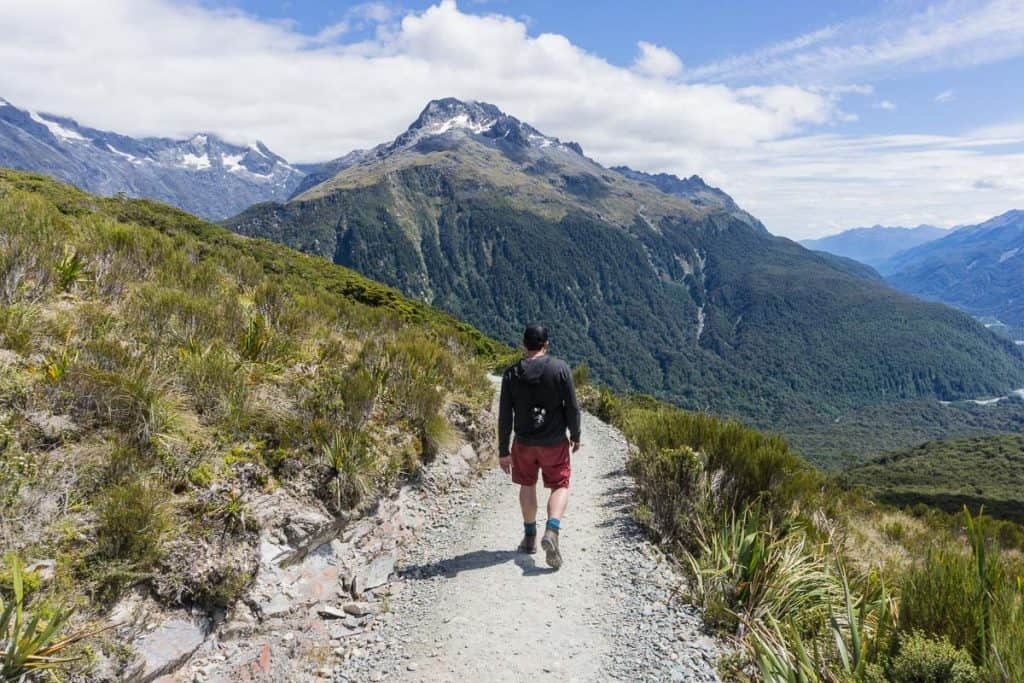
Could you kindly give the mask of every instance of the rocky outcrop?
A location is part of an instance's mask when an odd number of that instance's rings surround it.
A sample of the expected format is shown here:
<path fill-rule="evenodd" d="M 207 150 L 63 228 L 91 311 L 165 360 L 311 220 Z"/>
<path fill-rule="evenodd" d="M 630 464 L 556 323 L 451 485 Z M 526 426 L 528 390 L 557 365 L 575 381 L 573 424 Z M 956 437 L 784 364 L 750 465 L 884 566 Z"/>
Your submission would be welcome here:
<path fill-rule="evenodd" d="M 244 596 L 227 610 L 193 614 L 183 610 L 165 611 L 150 597 L 135 594 L 123 600 L 110 617 L 122 625 L 119 632 L 137 654 L 119 675 L 111 663 L 101 666 L 97 680 L 232 682 L 262 680 L 299 681 L 313 680 L 343 652 L 343 642 L 364 632 L 387 608 L 388 599 L 401 589 L 392 583 L 401 548 L 412 540 L 430 514 L 437 492 L 458 490 L 470 484 L 494 457 L 492 438 L 495 423 L 489 410 L 474 414 L 453 407 L 447 415 L 460 436 L 459 442 L 444 450 L 410 482 L 383 498 L 361 516 L 333 516 L 306 506 L 280 489 L 263 495 L 253 506 L 257 511 L 259 531 L 250 554 L 255 565 L 254 577 Z M 198 574 L 206 564 L 202 551 L 195 556 Z"/>

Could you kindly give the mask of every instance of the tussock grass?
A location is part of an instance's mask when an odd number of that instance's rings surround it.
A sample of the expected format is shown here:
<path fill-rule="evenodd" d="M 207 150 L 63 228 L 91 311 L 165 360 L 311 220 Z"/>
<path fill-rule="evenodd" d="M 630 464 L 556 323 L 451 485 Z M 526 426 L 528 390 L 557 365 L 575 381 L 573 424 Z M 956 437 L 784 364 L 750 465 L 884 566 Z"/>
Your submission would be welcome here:
<path fill-rule="evenodd" d="M 161 599 L 224 608 L 243 593 L 250 574 L 244 562 L 212 568 L 224 585 L 202 587 L 187 565 L 190 544 L 211 542 L 210 528 L 221 530 L 221 542 L 241 544 L 255 554 L 251 501 L 255 495 L 287 485 L 295 496 L 318 496 L 328 509 L 339 513 L 368 503 L 435 451 L 448 434 L 445 411 L 452 402 L 481 407 L 490 395 L 485 372 L 510 352 L 470 327 L 350 271 L 260 240 L 249 240 L 155 202 L 97 198 L 36 175 L 0 170 L 0 348 L 15 352 L 13 365 L 0 365 L 0 526 L 5 546 L 20 554 L 57 558 L 62 578 L 48 590 L 95 609 L 137 583 L 152 583 Z M 31 412 L 71 421 L 75 428 L 54 439 L 41 439 L 27 416 Z M 37 520 L 24 504 L 49 497 L 53 516 Z"/>
<path fill-rule="evenodd" d="M 690 414 L 643 397 L 621 398 L 606 392 L 590 393 L 593 409 L 622 428 L 636 448 L 628 466 L 637 483 L 638 518 L 683 558 L 690 572 L 692 597 L 703 609 L 709 626 L 736 639 L 741 655 L 731 676 L 776 682 L 945 681 L 1010 683 L 1024 679 L 1024 562 L 1000 545 L 1011 525 L 965 510 L 954 517 L 935 510 L 914 515 L 876 506 L 857 494 L 844 491 L 789 450 L 784 441 L 708 415 Z"/>

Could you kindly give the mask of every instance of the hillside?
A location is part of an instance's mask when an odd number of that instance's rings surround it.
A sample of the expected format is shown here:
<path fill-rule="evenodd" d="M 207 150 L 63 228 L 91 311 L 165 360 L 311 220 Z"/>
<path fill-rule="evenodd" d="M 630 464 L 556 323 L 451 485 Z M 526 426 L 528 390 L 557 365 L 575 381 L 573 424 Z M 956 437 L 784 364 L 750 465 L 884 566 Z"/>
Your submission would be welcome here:
<path fill-rule="evenodd" d="M 768 231 L 760 221 L 737 205 L 733 198 L 719 188 L 710 186 L 696 174 L 684 179 L 667 173 L 651 174 L 637 171 L 625 166 L 618 166 L 611 169 L 620 173 L 633 180 L 653 185 L 663 192 L 683 198 L 698 206 L 705 206 L 724 210 L 732 216 L 765 233 Z"/>
<path fill-rule="evenodd" d="M 875 225 L 876 226 L 849 229 L 837 234 L 815 239 L 801 240 L 801 244 L 809 249 L 826 252 L 852 259 L 883 271 L 887 268 L 888 262 L 891 258 L 905 251 L 943 237 L 948 234 L 947 230 L 928 225 L 921 225 L 912 228 Z"/>
<path fill-rule="evenodd" d="M 861 406 L 924 397 L 952 399 L 1004 393 L 1024 383 L 1022 352 L 957 311 L 911 298 L 871 279 L 861 266 L 814 253 L 736 217 L 719 203 L 700 204 L 602 167 L 583 155 L 578 146 L 552 138 L 490 105 L 442 99 L 431 103 L 403 135 L 349 160 L 336 175 L 286 202 L 258 205 L 225 223 L 235 231 L 278 241 L 354 268 L 463 318 L 497 338 L 514 343 L 524 322 L 539 317 L 551 325 L 554 350 L 575 362 L 586 360 L 596 377 L 615 388 L 644 391 L 686 406 L 742 416 L 774 430 L 798 423 L 828 424 L 838 412 Z"/>
<path fill-rule="evenodd" d="M 196 627 L 243 596 L 269 548 L 299 557 L 328 540 L 449 444 L 490 444 L 492 433 L 480 416 L 490 406 L 491 388 L 485 372 L 510 351 L 465 324 L 346 269 L 268 242 L 243 238 L 170 207 L 149 201 L 98 198 L 38 175 L 0 169 L 0 537 L 4 549 L 34 562 L 29 598 L 35 606 L 78 605 L 76 624 L 114 611 L 132 624 L 94 644 L 94 665 L 111 677 L 89 675 L 87 681 L 121 680 L 119 672 L 134 670 L 138 637 L 156 627 L 148 621 L 166 610 L 187 626 L 169 639 L 192 639 Z M 0 591 L 7 600 L 12 578 L 0 570 Z"/>
<path fill-rule="evenodd" d="M 995 318 L 1017 331 L 1024 329 L 1024 211 L 1015 209 L 977 225 L 962 227 L 944 238 L 905 252 L 892 259 L 887 269 L 887 280 L 895 287 L 921 297 L 953 305 L 979 317 Z"/>
<path fill-rule="evenodd" d="M 863 486 L 872 497 L 891 505 L 904 506 L 923 504 L 956 513 L 965 505 L 974 511 L 983 506 L 986 513 L 1024 523 L 1024 437 L 1018 433 L 947 441 L 931 441 L 910 449 L 887 455 L 843 473 L 843 480 L 848 485 Z"/>
<path fill-rule="evenodd" d="M 67 117 L 20 109 L 0 98 L 0 166 L 43 173 L 99 195 L 110 196 L 123 193 L 129 196 L 156 199 L 209 219 L 222 219 L 258 202 L 288 199 L 305 174 L 259 143 L 249 146 L 230 144 L 211 134 L 197 134 L 183 141 L 164 138 L 136 138 L 86 127 Z"/>

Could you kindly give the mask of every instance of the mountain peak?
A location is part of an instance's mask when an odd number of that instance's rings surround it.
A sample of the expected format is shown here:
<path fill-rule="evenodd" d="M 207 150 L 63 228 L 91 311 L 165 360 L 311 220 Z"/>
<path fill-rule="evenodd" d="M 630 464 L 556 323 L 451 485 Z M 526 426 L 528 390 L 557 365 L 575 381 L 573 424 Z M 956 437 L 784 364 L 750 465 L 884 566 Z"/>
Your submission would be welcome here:
<path fill-rule="evenodd" d="M 505 113 L 495 105 L 489 103 L 448 97 L 430 101 L 409 128 L 389 145 L 378 151 L 378 156 L 389 154 L 399 149 L 411 147 L 427 139 L 441 136 L 462 134 L 486 138 L 522 148 L 530 147 L 541 148 L 556 146 L 564 147 L 582 155 L 582 150 L 577 143 L 563 143 L 556 138 L 547 136 L 531 126 Z"/>
<path fill-rule="evenodd" d="M 470 100 L 464 101 L 450 97 L 430 101 L 413 124 L 409 127 L 409 131 L 418 130 L 438 134 L 453 128 L 463 128 L 481 134 L 495 124 L 501 118 L 510 118 L 494 105 Z"/>

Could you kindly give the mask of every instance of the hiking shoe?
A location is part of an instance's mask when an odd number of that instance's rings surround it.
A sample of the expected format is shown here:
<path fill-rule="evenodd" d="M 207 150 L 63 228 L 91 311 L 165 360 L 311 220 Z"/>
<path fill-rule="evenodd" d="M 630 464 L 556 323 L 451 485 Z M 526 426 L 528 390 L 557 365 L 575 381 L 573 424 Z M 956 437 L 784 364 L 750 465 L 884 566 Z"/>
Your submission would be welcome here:
<path fill-rule="evenodd" d="M 559 550 L 559 534 L 558 530 L 547 528 L 542 538 L 541 545 L 546 554 L 546 562 L 548 566 L 554 569 L 559 569 L 562 564 L 562 557 Z"/>
<path fill-rule="evenodd" d="M 517 552 L 528 554 L 535 554 L 537 549 L 537 537 L 535 533 L 531 535 L 525 535 L 517 548 Z"/>

